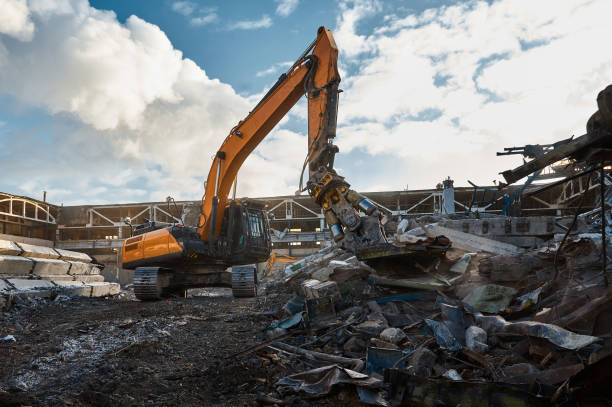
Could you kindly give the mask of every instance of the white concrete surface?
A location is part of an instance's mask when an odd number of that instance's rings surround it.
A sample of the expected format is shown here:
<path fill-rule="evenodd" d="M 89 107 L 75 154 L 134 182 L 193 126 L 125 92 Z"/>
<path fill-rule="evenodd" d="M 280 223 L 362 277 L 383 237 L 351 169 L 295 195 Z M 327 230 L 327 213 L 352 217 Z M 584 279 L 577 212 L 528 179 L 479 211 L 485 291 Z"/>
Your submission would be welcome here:
<path fill-rule="evenodd" d="M 84 253 L 78 252 L 62 249 L 54 249 L 61 257 L 60 258 L 67 261 L 72 261 L 86 263 L 90 263 L 92 260 L 90 256 Z"/>
<path fill-rule="evenodd" d="M 19 243 L 18 246 L 24 251 L 20 256 L 27 257 L 35 258 L 54 259 L 58 259 L 60 256 L 53 248 L 41 246 L 37 246 L 24 243 Z"/>
<path fill-rule="evenodd" d="M 17 256 L 22 252 L 18 245 L 11 241 L 5 240 L 0 240 L 0 255 L 4 255 Z"/>
<path fill-rule="evenodd" d="M 34 267 L 34 262 L 27 258 L 15 256 L 4 255 L 0 255 L 0 275 L 23 276 L 30 275 Z"/>
<path fill-rule="evenodd" d="M 62 260 L 52 259 L 32 259 L 35 263 L 34 268 L 32 273 L 35 275 L 63 275 L 67 274 L 71 264 Z"/>

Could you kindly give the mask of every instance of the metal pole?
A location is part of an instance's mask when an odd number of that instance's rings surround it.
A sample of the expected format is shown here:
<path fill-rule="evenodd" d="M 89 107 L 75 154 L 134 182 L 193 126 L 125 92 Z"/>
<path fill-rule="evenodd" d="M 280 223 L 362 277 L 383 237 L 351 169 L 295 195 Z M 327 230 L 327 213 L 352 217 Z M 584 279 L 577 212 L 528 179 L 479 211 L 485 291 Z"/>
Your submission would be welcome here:
<path fill-rule="evenodd" d="M 606 210 L 605 199 L 605 179 L 604 164 L 602 161 L 600 169 L 600 190 L 601 212 L 601 223 L 602 231 L 601 229 L 602 251 L 602 270 L 604 281 L 605 287 L 608 287 L 608 282 L 606 270 L 607 266 L 606 243 L 606 215 L 605 208 Z"/>

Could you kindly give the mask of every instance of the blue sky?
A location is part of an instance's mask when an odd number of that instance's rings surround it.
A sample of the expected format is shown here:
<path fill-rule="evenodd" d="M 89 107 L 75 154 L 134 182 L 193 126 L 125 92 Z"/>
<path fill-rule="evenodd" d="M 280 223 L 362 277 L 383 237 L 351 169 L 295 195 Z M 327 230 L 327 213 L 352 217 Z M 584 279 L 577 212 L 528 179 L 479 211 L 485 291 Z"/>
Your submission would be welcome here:
<path fill-rule="evenodd" d="M 607 0 L 541 1 L 526 4 L 520 0 L 474 1 L 296 0 L 222 1 L 0 0 L 0 152 L 5 176 L 0 179 L 0 190 L 40 198 L 45 189 L 51 202 L 69 204 L 126 202 L 164 200 L 169 194 L 178 199 L 198 199 L 213 155 L 231 127 L 248 112 L 284 69 L 311 43 L 320 24 L 332 29 L 339 47 L 342 88 L 339 111 L 337 168 L 355 188 L 364 191 L 430 188 L 450 174 L 456 185 L 467 185 L 467 180 L 489 185 L 498 173 L 521 162 L 517 157 L 495 157 L 505 146 L 550 142 L 581 132 L 594 109 L 596 93 L 610 83 L 612 56 L 592 45 L 612 34 L 608 19 L 612 6 Z M 239 196 L 261 196 L 294 193 L 306 148 L 305 104 L 301 101 L 248 159 L 239 175 Z"/>

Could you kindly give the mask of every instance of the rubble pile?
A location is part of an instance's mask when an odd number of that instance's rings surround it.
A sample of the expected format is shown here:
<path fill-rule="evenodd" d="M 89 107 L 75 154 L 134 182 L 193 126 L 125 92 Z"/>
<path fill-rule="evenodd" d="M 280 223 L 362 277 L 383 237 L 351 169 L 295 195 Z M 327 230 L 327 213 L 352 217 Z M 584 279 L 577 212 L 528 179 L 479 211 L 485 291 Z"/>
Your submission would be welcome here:
<path fill-rule="evenodd" d="M 19 297 L 54 297 L 59 294 L 92 297 L 102 297 L 119 293 L 120 289 L 119 284 L 115 283 L 104 282 L 104 277 L 100 274 L 101 266 L 94 263 L 89 255 L 83 253 L 4 240 L 0 240 L 0 310 L 10 305 Z"/>
<path fill-rule="evenodd" d="M 610 380 L 612 361 L 612 290 L 602 269 L 601 237 L 585 227 L 567 238 L 545 220 L 529 220 L 537 229 L 537 240 L 527 238 L 524 232 L 517 244 L 508 243 L 512 228 L 498 229 L 509 220 L 501 217 L 488 220 L 489 237 L 482 236 L 483 220 L 460 221 L 445 219 L 429 219 L 432 223 L 405 219 L 400 221 L 391 245 L 354 253 L 331 246 L 285 267 L 284 271 L 267 276 L 266 287 L 286 286 L 296 294 L 277 314 L 277 318 L 265 332 L 268 339 L 240 353 L 271 351 L 280 359 L 301 360 L 308 369 L 289 374 L 276 382 L 275 392 L 259 395 L 260 403 L 281 404 L 292 398 L 318 397 L 348 392 L 363 403 L 373 405 L 524 406 L 558 404 L 572 405 L 611 396 L 605 382 Z M 440 231 L 447 232 L 452 238 L 437 235 Z M 523 220 L 515 218 L 514 227 Z"/>

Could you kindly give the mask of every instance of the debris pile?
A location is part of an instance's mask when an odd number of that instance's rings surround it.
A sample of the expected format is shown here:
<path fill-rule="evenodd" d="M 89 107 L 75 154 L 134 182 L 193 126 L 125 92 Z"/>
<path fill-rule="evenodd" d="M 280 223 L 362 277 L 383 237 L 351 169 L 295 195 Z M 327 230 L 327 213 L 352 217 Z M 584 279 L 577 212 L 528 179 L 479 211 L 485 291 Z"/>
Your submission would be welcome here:
<path fill-rule="evenodd" d="M 92 297 L 102 297 L 119 293 L 120 289 L 119 284 L 106 282 L 100 273 L 101 266 L 93 262 L 91 257 L 83 253 L 4 240 L 0 240 L 0 310 L 9 305 L 19 297 L 53 297 L 59 294 Z"/>
<path fill-rule="evenodd" d="M 286 403 L 289 398 L 319 397 L 347 392 L 363 403 L 373 405 L 458 405 L 517 406 L 546 405 L 551 402 L 570 405 L 611 394 L 604 384 L 610 377 L 612 362 L 612 291 L 601 269 L 602 255 L 600 235 L 579 231 L 570 237 L 559 234 L 556 226 L 546 227 L 549 219 L 499 217 L 488 219 L 490 236 L 482 237 L 482 219 L 455 221 L 446 219 L 402 220 L 391 244 L 354 253 L 332 246 L 288 265 L 281 271 L 267 276 L 266 288 L 287 286 L 296 294 L 278 313 L 266 332 L 267 339 L 240 353 L 273 351 L 276 358 L 301 361 L 302 368 L 278 380 L 274 392 L 258 396 L 259 403 Z M 537 229 L 538 246 L 529 248 L 507 242 L 513 227 L 495 231 L 495 225 L 507 223 L 509 219 L 514 225 L 529 222 Z"/>

